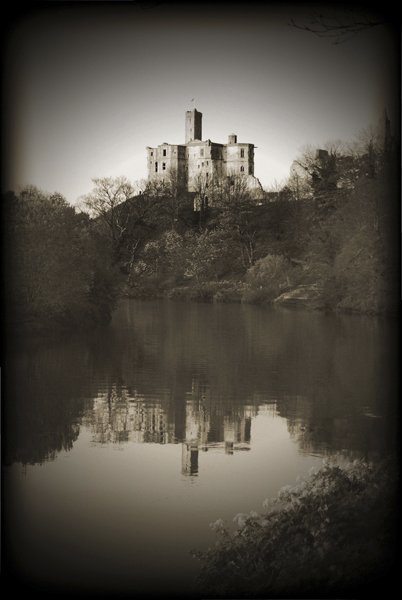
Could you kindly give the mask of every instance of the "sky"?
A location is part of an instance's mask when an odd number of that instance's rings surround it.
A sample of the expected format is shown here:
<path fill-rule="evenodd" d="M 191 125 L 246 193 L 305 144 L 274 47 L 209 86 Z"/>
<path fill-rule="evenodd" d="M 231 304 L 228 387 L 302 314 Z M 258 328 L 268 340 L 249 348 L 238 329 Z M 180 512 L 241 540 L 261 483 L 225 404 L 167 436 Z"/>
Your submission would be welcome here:
<path fill-rule="evenodd" d="M 380 26 L 361 33 L 341 44 L 333 45 L 331 41 L 288 25 L 291 18 L 301 23 L 315 10 L 307 5 L 235 3 L 220 4 L 159 2 L 90 3 L 85 6 L 73 2 L 54 4 L 20 17 L 10 29 L 4 55 L 3 94 L 3 153 L 6 157 L 3 188 L 16 190 L 29 183 L 49 192 L 61 192 L 71 204 L 79 204 L 81 196 L 91 191 L 93 178 L 125 175 L 132 183 L 146 178 L 146 147 L 164 143 L 184 143 L 184 112 L 194 107 L 203 113 L 203 138 L 226 144 L 229 133 L 236 133 L 239 142 L 255 143 L 255 173 L 265 189 L 286 179 L 292 162 L 306 144 L 321 147 L 329 140 L 352 140 L 365 128 L 376 123 L 386 108 L 392 119 L 399 109 L 395 91 L 394 41 L 387 28 Z"/>

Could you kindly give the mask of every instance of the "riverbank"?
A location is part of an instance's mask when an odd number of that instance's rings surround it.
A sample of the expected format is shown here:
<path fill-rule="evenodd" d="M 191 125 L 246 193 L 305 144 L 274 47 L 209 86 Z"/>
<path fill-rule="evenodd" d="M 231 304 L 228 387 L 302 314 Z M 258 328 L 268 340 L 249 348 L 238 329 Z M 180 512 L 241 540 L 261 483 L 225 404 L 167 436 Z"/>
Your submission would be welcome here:
<path fill-rule="evenodd" d="M 272 294 L 272 290 L 264 288 L 254 289 L 246 282 L 237 280 L 226 280 L 202 283 L 197 285 L 188 285 L 166 288 L 149 287 L 138 290 L 125 287 L 121 297 L 144 300 L 166 299 L 175 301 L 217 303 L 243 303 L 282 307 L 293 309 L 373 316 L 397 317 L 399 312 L 399 304 L 396 297 L 394 301 L 382 306 L 375 305 L 370 299 L 366 298 L 357 299 L 349 298 L 337 303 L 331 301 L 324 286 L 317 283 L 303 284 L 281 290 L 278 295 Z"/>

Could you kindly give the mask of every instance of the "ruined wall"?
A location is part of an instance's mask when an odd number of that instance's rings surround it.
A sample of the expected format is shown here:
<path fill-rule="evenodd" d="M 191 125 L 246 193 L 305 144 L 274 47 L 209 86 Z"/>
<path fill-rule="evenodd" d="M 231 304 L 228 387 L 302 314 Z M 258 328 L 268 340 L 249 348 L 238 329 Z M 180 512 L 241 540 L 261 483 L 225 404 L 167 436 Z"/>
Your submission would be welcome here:
<path fill-rule="evenodd" d="M 237 136 L 231 135 L 229 138 L 229 142 L 225 147 L 226 175 L 254 175 L 254 145 L 246 143 L 237 143 Z"/>
<path fill-rule="evenodd" d="M 175 173 L 180 179 L 186 179 L 187 174 L 186 147 L 183 145 L 173 145 L 164 143 L 155 148 L 147 148 L 148 160 L 148 180 L 162 180 L 166 178 L 167 182 L 171 173 Z"/>
<path fill-rule="evenodd" d="M 197 191 L 201 186 L 206 187 L 213 177 L 222 176 L 223 172 L 223 145 L 213 143 L 209 140 L 203 142 L 191 141 L 187 146 L 187 165 L 188 187 L 189 191 Z"/>

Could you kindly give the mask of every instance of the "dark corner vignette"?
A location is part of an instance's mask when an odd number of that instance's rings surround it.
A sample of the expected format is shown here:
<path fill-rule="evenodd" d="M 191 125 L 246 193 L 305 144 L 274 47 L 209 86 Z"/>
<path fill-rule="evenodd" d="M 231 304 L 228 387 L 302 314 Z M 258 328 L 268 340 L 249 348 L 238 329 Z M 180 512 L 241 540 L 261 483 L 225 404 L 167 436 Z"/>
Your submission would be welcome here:
<path fill-rule="evenodd" d="M 18 565 L 18 552 L 11 548 L 13 533 L 7 525 L 7 513 L 2 512 L 2 536 L 3 540 L 2 565 L 3 573 L 2 584 L 10 592 L 37 593 L 45 597 L 112 597 L 121 598 L 134 597 L 157 598 L 162 596 L 158 593 L 133 596 L 128 593 L 110 593 L 94 592 L 89 589 L 78 592 L 46 585 L 41 585 L 24 575 Z M 52 14 L 60 8 L 79 11 L 113 10 L 118 11 L 120 7 L 127 10 L 131 4 L 136 5 L 140 11 L 151 11 L 170 4 L 165 0 L 147 2 L 132 0 L 132 2 L 83 3 L 79 2 L 19 2 L 12 4 L 2 20 L 2 31 L 3 57 L 7 55 L 9 42 L 16 28 L 26 20 L 44 14 Z M 400 33 L 395 13 L 392 9 L 392 3 L 371 3 L 372 9 L 383 15 L 389 25 L 391 35 L 395 41 L 395 59 L 394 68 L 389 72 L 390 84 L 394 86 L 395 98 L 399 97 L 400 106 L 400 55 L 399 51 Z M 2 321 L 3 331 L 7 331 L 8 311 L 12 309 L 7 301 L 8 285 L 12 268 L 13 255 L 12 248 L 5 246 L 7 238 L 7 214 L 2 203 L 1 217 L 2 243 Z M 4 70 L 3 60 L 3 81 L 1 109 L 2 120 L 1 175 L 2 181 L 7 181 L 9 167 L 8 158 L 3 136 L 11 135 L 12 125 L 7 118 L 7 107 L 12 100 L 12 92 L 7 87 L 8 72 Z M 389 565 L 389 572 L 381 579 L 365 587 L 360 587 L 352 598 L 335 595 L 344 600 L 363 600 L 373 594 L 379 595 L 392 590 L 397 580 L 397 563 Z M 7 422 L 7 392 L 8 376 L 6 367 L 9 342 L 8 337 L 2 335 L 2 372 L 1 383 L 3 400 L 2 405 L 2 423 Z M 390 252 L 400 267 L 400 238 L 393 229 L 389 236 Z M 401 215 L 399 198 L 401 182 L 399 173 L 395 186 L 394 195 L 395 199 L 394 214 L 395 222 L 400 223 Z M 230 7 L 241 10 L 243 3 L 223 3 L 217 2 L 217 12 Z M 7 455 L 8 433 L 3 429 L 2 436 L 2 461 Z M 317 595 L 311 597 L 311 589 L 309 593 L 299 595 L 292 600 L 312 598 L 322 599 L 317 589 Z M 210 598 L 201 594 L 187 595 L 178 592 L 176 598 Z M 333 3 L 305 3 L 314 7 L 325 8 Z M 173 2 L 174 10 L 178 11 L 187 2 Z M 395 543 L 395 557 L 399 555 L 399 549 Z M 2 485 L 2 501 L 6 491 Z M 400 163 L 400 139 L 398 158 Z M 355 2 L 357 8 L 363 5 Z M 10 190 L 3 188 L 2 193 Z M 364 7 L 368 7 L 369 3 L 364 3 Z M 400 131 L 400 122 L 396 129 Z M 399 407 L 399 424 L 401 416 Z M 401 318 L 398 312 L 397 319 Z M 400 499 L 400 488 L 398 492 Z M 274 5 L 278 3 L 268 3 Z"/>

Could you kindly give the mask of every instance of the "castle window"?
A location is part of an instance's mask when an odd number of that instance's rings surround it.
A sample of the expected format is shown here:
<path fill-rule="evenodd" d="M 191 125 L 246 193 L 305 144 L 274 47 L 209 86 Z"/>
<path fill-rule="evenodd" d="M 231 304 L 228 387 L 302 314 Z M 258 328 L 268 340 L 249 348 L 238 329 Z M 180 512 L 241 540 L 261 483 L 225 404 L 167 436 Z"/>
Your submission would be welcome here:
<path fill-rule="evenodd" d="M 162 170 L 166 170 L 166 164 L 164 161 L 162 164 Z"/>
<path fill-rule="evenodd" d="M 244 166 L 241 166 L 240 169 L 241 172 L 244 172 Z"/>
<path fill-rule="evenodd" d="M 200 156 L 203 157 L 204 155 L 204 150 L 202 147 L 200 150 Z"/>
<path fill-rule="evenodd" d="M 207 160 L 206 163 L 207 167 L 209 163 Z"/>
<path fill-rule="evenodd" d="M 163 149 L 163 156 L 166 156 L 166 149 Z"/>
<path fill-rule="evenodd" d="M 243 158 L 244 158 L 244 149 L 241 149 L 240 152 L 240 157 Z"/>
<path fill-rule="evenodd" d="M 206 172 L 206 176 L 208 179 L 209 174 L 210 173 Z"/>
<path fill-rule="evenodd" d="M 202 167 L 204 167 L 204 162 L 202 162 Z"/>
<path fill-rule="evenodd" d="M 156 160 L 155 165 L 155 172 L 158 172 L 158 163 Z"/>
<path fill-rule="evenodd" d="M 151 151 L 150 154 L 150 156 L 153 156 L 153 151 Z"/>

